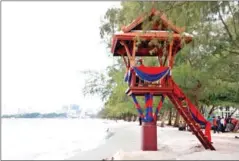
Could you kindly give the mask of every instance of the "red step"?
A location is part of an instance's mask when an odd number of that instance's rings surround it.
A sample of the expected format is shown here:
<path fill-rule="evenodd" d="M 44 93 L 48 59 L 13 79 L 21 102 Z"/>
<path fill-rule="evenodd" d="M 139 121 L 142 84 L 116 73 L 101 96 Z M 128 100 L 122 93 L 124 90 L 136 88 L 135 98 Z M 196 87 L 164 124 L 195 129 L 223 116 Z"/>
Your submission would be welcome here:
<path fill-rule="evenodd" d="M 211 144 L 208 139 L 203 133 L 200 126 L 199 126 L 191 116 L 191 115 L 184 107 L 180 109 L 185 113 L 187 122 L 191 122 L 189 123 L 192 127 L 192 130 L 196 136 L 197 134 L 199 139 L 200 138 L 201 143 L 205 145 L 204 147 L 207 149 L 215 150 L 215 149 Z"/>
<path fill-rule="evenodd" d="M 175 106 L 177 105 L 176 109 L 177 109 L 184 119 L 185 121 L 189 126 L 192 131 L 202 144 L 206 150 L 207 149 L 215 150 L 211 143 L 208 139 L 203 133 L 201 129 L 201 128 L 192 117 L 190 112 L 189 112 L 187 107 L 182 106 L 182 102 L 183 100 L 178 99 L 176 95 L 168 95 L 171 100 L 175 105 Z"/>

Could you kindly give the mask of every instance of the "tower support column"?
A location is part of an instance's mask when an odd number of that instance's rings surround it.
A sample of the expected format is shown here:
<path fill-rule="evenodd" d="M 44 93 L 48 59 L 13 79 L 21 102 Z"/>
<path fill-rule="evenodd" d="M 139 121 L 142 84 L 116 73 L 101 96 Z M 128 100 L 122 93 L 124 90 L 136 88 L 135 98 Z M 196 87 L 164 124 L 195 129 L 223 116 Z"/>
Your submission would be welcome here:
<path fill-rule="evenodd" d="M 141 149 L 144 151 L 155 151 L 159 150 L 157 148 L 157 126 L 155 121 L 151 122 L 144 122 L 142 126 L 142 134 L 141 138 L 142 140 Z"/>

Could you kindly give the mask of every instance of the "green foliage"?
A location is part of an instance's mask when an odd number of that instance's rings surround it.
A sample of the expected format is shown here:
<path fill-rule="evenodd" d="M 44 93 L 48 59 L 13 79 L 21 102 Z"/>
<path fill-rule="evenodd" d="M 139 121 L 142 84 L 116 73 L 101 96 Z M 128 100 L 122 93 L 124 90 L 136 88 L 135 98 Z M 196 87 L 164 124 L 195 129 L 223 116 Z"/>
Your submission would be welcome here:
<path fill-rule="evenodd" d="M 177 26 L 185 28 L 185 31 L 193 35 L 193 42 L 183 47 L 177 54 L 173 70 L 173 77 L 190 99 L 196 103 L 210 105 L 230 105 L 237 106 L 239 101 L 239 36 L 239 2 L 235 1 L 225 1 L 221 2 L 217 1 L 212 2 L 166 1 L 159 2 L 133 1 L 122 1 L 120 9 L 112 8 L 107 11 L 103 20 L 100 29 L 101 38 L 111 47 L 111 37 L 115 32 L 120 30 L 123 25 L 127 25 L 132 22 L 135 18 L 144 13 L 149 13 L 152 7 L 164 12 L 171 21 Z M 100 73 L 88 72 L 89 78 L 84 89 L 84 94 L 99 94 L 102 99 L 106 101 L 104 110 L 100 113 L 104 116 L 113 117 L 117 117 L 128 114 L 136 114 L 132 100 L 124 94 L 128 86 L 123 80 L 125 69 L 123 62 L 116 58 L 118 62 L 107 69 L 106 76 Z M 143 25 L 144 30 L 148 29 L 154 21 L 160 21 L 156 16 L 151 19 L 146 19 Z M 144 64 L 152 66 L 157 66 L 159 61 L 155 58 L 145 58 Z M 166 98 L 162 111 L 167 110 L 173 106 Z M 149 45 L 160 46 L 165 45 L 154 39 Z M 136 37 L 138 46 L 143 41 Z M 139 99 L 142 106 L 143 108 L 143 99 Z"/>
<path fill-rule="evenodd" d="M 32 113 L 19 114 L 3 115 L 2 118 L 67 118 L 67 114 L 65 113 L 47 113 L 43 114 L 36 112 Z"/>

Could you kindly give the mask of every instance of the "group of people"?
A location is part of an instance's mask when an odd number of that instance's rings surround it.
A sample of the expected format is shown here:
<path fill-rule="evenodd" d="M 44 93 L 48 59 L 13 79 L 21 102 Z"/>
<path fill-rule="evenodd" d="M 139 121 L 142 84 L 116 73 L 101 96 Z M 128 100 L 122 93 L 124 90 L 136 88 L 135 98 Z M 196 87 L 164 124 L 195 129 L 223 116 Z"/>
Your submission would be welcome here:
<path fill-rule="evenodd" d="M 214 133 L 224 132 L 228 131 L 232 131 L 230 130 L 234 128 L 229 126 L 233 126 L 232 119 L 230 116 L 226 118 L 218 116 L 218 117 L 213 116 L 213 129 Z"/>

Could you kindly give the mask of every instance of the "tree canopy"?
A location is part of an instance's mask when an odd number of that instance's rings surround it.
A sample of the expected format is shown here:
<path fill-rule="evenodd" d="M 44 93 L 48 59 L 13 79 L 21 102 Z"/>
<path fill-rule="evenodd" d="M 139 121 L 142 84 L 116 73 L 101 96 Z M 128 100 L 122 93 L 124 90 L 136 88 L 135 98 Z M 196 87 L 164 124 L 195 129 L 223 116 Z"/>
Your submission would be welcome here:
<path fill-rule="evenodd" d="M 143 13 L 149 13 L 152 7 L 165 13 L 169 19 L 177 26 L 185 28 L 185 32 L 193 34 L 193 42 L 187 45 L 177 54 L 173 71 L 173 78 L 180 86 L 196 105 L 233 106 L 237 107 L 239 102 L 239 12 L 239 1 L 217 1 L 207 2 L 203 1 L 199 2 L 179 1 L 156 2 L 134 1 L 123 1 L 120 8 L 109 8 L 101 22 L 100 33 L 102 39 L 107 44 L 109 49 L 111 46 L 111 38 L 114 33 L 121 30 L 121 27 L 130 23 L 139 15 Z M 117 59 L 115 64 L 107 68 L 107 73 L 105 74 L 89 71 L 85 72 L 89 77 L 83 90 L 84 94 L 96 94 L 100 95 L 105 104 L 104 110 L 101 114 L 106 117 L 119 117 L 126 114 L 136 115 L 137 114 L 132 101 L 125 93 L 127 85 L 123 80 L 126 69 L 121 58 L 114 58 Z M 149 65 L 156 65 L 156 60 L 152 58 L 147 58 L 146 63 Z M 154 18 L 152 20 L 146 21 L 143 25 L 145 30 L 152 22 L 158 20 Z M 166 99 L 164 109 L 172 108 L 170 104 Z M 143 99 L 139 101 L 143 105 Z"/>

